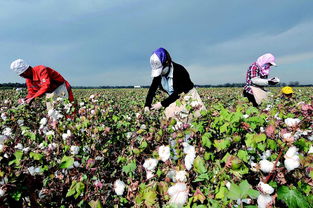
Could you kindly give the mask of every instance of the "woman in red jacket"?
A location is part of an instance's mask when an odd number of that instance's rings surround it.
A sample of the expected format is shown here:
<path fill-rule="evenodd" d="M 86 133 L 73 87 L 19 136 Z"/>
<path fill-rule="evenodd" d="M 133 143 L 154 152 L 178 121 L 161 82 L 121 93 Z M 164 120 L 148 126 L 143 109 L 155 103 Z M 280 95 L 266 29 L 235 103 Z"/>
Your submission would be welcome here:
<path fill-rule="evenodd" d="M 23 59 L 17 59 L 11 63 L 10 68 L 14 71 L 20 76 L 26 79 L 26 84 L 28 93 L 25 99 L 22 99 L 18 102 L 24 102 L 28 103 L 28 104 L 32 102 L 34 98 L 43 96 L 45 94 L 50 97 L 52 96 L 67 98 L 72 102 L 74 99 L 70 84 L 56 71 L 48 67 L 41 65 L 33 67 L 29 66 Z"/>

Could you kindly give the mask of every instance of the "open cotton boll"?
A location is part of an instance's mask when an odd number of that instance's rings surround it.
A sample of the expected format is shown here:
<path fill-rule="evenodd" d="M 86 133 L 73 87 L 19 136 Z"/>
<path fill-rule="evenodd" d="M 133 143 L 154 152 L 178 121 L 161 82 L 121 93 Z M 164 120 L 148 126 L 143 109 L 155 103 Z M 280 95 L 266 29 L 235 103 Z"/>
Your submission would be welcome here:
<path fill-rule="evenodd" d="M 6 136 L 11 136 L 12 134 L 12 129 L 8 127 L 7 127 L 3 130 L 2 134 Z"/>
<path fill-rule="evenodd" d="M 259 162 L 259 163 L 261 171 L 265 173 L 269 173 L 273 170 L 274 166 L 273 162 L 271 162 L 265 159 L 264 159 Z"/>
<path fill-rule="evenodd" d="M 20 143 L 19 143 L 13 148 L 21 150 L 24 148 L 22 144 Z"/>
<path fill-rule="evenodd" d="M 289 157 L 285 159 L 284 164 L 286 168 L 288 171 L 288 172 L 293 170 L 299 167 L 300 165 L 300 159 L 298 155 L 294 155 L 293 157 L 289 158 Z"/>
<path fill-rule="evenodd" d="M 81 149 L 77 146 L 71 146 L 70 150 L 72 155 L 77 155 L 79 153 L 79 149 Z"/>
<path fill-rule="evenodd" d="M 261 192 L 264 194 L 269 194 L 269 195 L 273 193 L 274 192 L 274 188 L 273 188 L 269 185 L 262 182 L 261 181 L 258 185 L 258 188 L 259 186 Z"/>
<path fill-rule="evenodd" d="M 149 158 L 150 159 L 146 159 L 143 165 L 144 168 L 148 171 L 153 171 L 156 167 L 158 163 L 158 160 L 157 159 Z"/>
<path fill-rule="evenodd" d="M 186 182 L 187 180 L 187 175 L 186 177 L 187 173 L 186 171 L 177 171 L 175 175 L 175 178 L 177 182 Z"/>
<path fill-rule="evenodd" d="M 168 189 L 168 193 L 170 196 L 171 197 L 169 203 L 178 207 L 183 207 L 183 206 L 186 202 L 188 198 L 188 192 L 189 192 L 187 187 L 185 183 L 176 183 L 176 184 L 172 186 Z"/>
<path fill-rule="evenodd" d="M 4 190 L 0 188 L 0 197 L 4 196 L 5 192 Z"/>
<path fill-rule="evenodd" d="M 187 154 L 185 157 L 185 165 L 187 170 L 190 170 L 191 169 L 195 158 L 195 154 Z"/>
<path fill-rule="evenodd" d="M 146 172 L 146 176 L 147 180 L 148 180 L 154 177 L 154 173 L 151 171 L 147 170 Z"/>
<path fill-rule="evenodd" d="M 313 152 L 313 146 L 311 144 L 310 150 L 309 148 L 308 154 L 312 154 Z"/>
<path fill-rule="evenodd" d="M 117 179 L 114 183 L 114 190 L 116 194 L 120 196 L 124 194 L 123 193 L 125 188 L 125 183 L 122 181 L 118 179 L 118 181 Z"/>
<path fill-rule="evenodd" d="M 267 151 L 263 152 L 261 159 L 262 157 L 262 159 L 266 159 L 271 156 L 271 151 L 269 150 L 265 150 Z"/>
<path fill-rule="evenodd" d="M 299 124 L 300 123 L 300 119 L 296 118 L 297 119 L 292 118 L 288 118 L 286 119 L 285 120 L 285 124 L 290 127 L 293 127 Z"/>
<path fill-rule="evenodd" d="M 67 133 L 62 134 L 63 141 L 64 140 L 68 139 L 71 135 L 72 135 L 70 130 L 67 130 Z"/>
<path fill-rule="evenodd" d="M 158 152 L 160 157 L 163 162 L 167 161 L 169 159 L 170 155 L 170 148 L 171 147 L 162 145 L 161 147 L 160 145 Z"/>
<path fill-rule="evenodd" d="M 293 156 L 298 154 L 297 150 L 298 152 L 298 148 L 294 146 L 291 146 L 288 150 L 285 155 L 285 157 L 293 157 Z"/>
<path fill-rule="evenodd" d="M 270 195 L 266 194 L 260 194 L 258 197 L 257 201 L 258 205 L 258 208 L 268 208 L 266 207 L 272 203 L 272 197 Z"/>

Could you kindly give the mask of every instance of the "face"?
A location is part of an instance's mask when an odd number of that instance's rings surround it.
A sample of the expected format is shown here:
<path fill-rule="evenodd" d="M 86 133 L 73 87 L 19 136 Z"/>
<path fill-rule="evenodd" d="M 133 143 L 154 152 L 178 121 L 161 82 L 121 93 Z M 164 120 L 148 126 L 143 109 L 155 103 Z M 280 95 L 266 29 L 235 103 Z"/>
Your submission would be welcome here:
<path fill-rule="evenodd" d="M 26 71 L 19 75 L 24 78 L 28 78 L 31 79 L 32 77 L 32 71 L 30 66 Z"/>
<path fill-rule="evenodd" d="M 269 63 L 267 63 L 263 65 L 263 69 L 269 69 L 271 66 L 271 64 Z"/>

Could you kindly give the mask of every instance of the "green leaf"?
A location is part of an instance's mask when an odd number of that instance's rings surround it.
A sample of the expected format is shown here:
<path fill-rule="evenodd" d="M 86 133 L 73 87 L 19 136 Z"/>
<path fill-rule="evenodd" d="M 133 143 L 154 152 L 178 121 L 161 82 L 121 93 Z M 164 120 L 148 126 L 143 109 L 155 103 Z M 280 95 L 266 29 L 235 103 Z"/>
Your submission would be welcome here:
<path fill-rule="evenodd" d="M 100 201 L 98 199 L 97 201 L 93 200 L 88 203 L 89 204 L 91 208 L 102 208 L 102 205 Z"/>
<path fill-rule="evenodd" d="M 247 180 L 242 181 L 239 185 L 240 191 L 240 198 L 245 198 L 250 188 L 250 185 Z"/>
<path fill-rule="evenodd" d="M 132 161 L 126 165 L 122 167 L 122 171 L 126 173 L 127 174 L 131 174 L 135 171 L 136 167 L 136 163 L 134 160 Z"/>
<path fill-rule="evenodd" d="M 214 147 L 218 148 L 217 149 L 217 151 L 219 151 L 223 150 L 227 148 L 231 145 L 231 143 L 229 139 L 223 139 L 219 140 L 214 140 Z"/>
<path fill-rule="evenodd" d="M 156 203 L 157 194 L 156 193 L 154 190 L 150 190 L 150 191 L 144 193 L 143 197 L 145 201 L 146 206 L 150 207 Z"/>
<path fill-rule="evenodd" d="M 240 192 L 241 194 L 241 190 L 239 186 L 233 183 L 232 183 L 230 187 L 230 189 L 227 195 L 228 198 L 232 200 L 235 200 L 240 199 L 241 195 Z"/>
<path fill-rule="evenodd" d="M 255 199 L 260 195 L 259 191 L 253 189 L 249 189 L 247 193 L 248 194 L 250 198 Z"/>
<path fill-rule="evenodd" d="M 75 191 L 75 186 L 77 182 L 78 181 L 73 180 L 75 181 L 72 181 L 71 187 L 69 189 L 66 195 L 66 197 L 69 197 L 75 194 L 76 190 Z"/>
<path fill-rule="evenodd" d="M 288 207 L 293 208 L 312 207 L 308 202 L 303 194 L 296 189 L 290 189 L 286 186 L 282 186 L 281 188 L 280 186 L 277 192 L 278 196 L 278 200 L 280 200 L 284 201 L 287 205 Z"/>
<path fill-rule="evenodd" d="M 209 176 L 206 172 L 205 174 L 202 174 L 197 177 L 193 182 L 198 182 L 202 181 L 209 180 Z"/>
<path fill-rule="evenodd" d="M 219 191 L 216 195 L 215 198 L 218 199 L 224 199 L 227 193 L 228 193 L 228 189 L 225 187 L 220 187 Z"/>
<path fill-rule="evenodd" d="M 67 156 L 63 156 L 62 160 L 61 161 L 60 168 L 61 168 L 65 169 L 70 167 L 73 166 L 74 162 L 74 158 L 72 157 Z"/>
<path fill-rule="evenodd" d="M 43 156 L 43 155 L 39 153 L 32 152 L 29 154 L 31 155 L 29 156 L 35 160 L 41 160 Z"/>
<path fill-rule="evenodd" d="M 220 132 L 223 133 L 227 131 L 227 127 L 229 126 L 229 123 L 224 123 L 220 128 Z"/>
<path fill-rule="evenodd" d="M 238 157 L 245 162 L 248 162 L 248 155 L 247 151 L 241 150 L 239 150 L 237 154 Z"/>
<path fill-rule="evenodd" d="M 207 168 L 205 166 L 205 162 L 202 157 L 199 156 L 198 155 L 194 161 L 194 168 L 197 173 L 202 174 L 206 173 L 207 172 Z"/>
<path fill-rule="evenodd" d="M 211 133 L 205 133 L 202 137 L 202 145 L 208 148 L 210 148 L 212 146 L 212 142 L 210 140 L 211 136 L 212 137 Z"/>

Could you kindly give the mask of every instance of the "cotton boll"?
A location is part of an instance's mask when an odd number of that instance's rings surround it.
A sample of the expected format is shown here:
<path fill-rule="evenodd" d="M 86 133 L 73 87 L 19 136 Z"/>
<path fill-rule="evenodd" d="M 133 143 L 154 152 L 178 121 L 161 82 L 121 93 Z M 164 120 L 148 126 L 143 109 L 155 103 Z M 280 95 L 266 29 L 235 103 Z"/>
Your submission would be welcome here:
<path fill-rule="evenodd" d="M 147 159 L 146 159 L 143 165 L 144 168 L 148 171 L 153 171 L 156 167 L 158 163 L 158 160 L 151 158 Z"/>
<path fill-rule="evenodd" d="M 4 144 L 4 143 L 8 138 L 8 137 L 4 135 L 0 135 L 0 144 Z"/>
<path fill-rule="evenodd" d="M 313 146 L 311 144 L 310 150 L 309 148 L 308 154 L 312 154 L 313 152 Z"/>
<path fill-rule="evenodd" d="M 151 171 L 147 170 L 146 172 L 146 176 L 147 180 L 148 180 L 154 177 L 154 173 Z"/>
<path fill-rule="evenodd" d="M 114 190 L 117 195 L 122 196 L 125 188 L 125 183 L 122 181 L 118 179 L 118 181 L 117 179 L 114 183 Z"/>
<path fill-rule="evenodd" d="M 285 124 L 290 127 L 294 127 L 300 123 L 300 119 L 296 118 L 296 119 L 291 118 L 287 118 L 286 120 L 285 118 Z"/>
<path fill-rule="evenodd" d="M 293 170 L 299 167 L 300 165 L 300 161 L 299 156 L 296 155 L 290 158 L 285 159 L 284 164 L 286 168 L 288 171 L 288 172 Z"/>
<path fill-rule="evenodd" d="M 3 130 L 2 134 L 3 132 L 3 135 L 7 136 L 11 136 L 12 134 L 12 129 L 8 127 L 7 127 Z"/>
<path fill-rule="evenodd" d="M 22 144 L 20 143 L 19 143 L 13 148 L 21 150 L 24 148 Z"/>
<path fill-rule="evenodd" d="M 3 151 L 4 147 L 4 145 L 2 144 L 0 144 L 0 153 Z"/>
<path fill-rule="evenodd" d="M 186 202 L 188 198 L 188 194 L 189 192 L 187 187 L 185 183 L 176 183 L 175 185 L 171 186 L 168 190 L 168 194 L 169 194 L 171 198 L 169 202 L 169 203 L 178 207 L 183 207 L 183 206 Z"/>
<path fill-rule="evenodd" d="M 175 180 L 178 182 L 186 182 L 187 180 L 186 173 L 187 175 L 186 171 L 177 171 L 175 175 Z"/>
<path fill-rule="evenodd" d="M 158 152 L 160 157 L 163 162 L 167 161 L 169 159 L 170 155 L 170 148 L 169 146 L 165 146 L 163 145 L 159 147 L 159 151 Z"/>
<path fill-rule="evenodd" d="M 173 182 L 176 182 L 176 177 L 175 179 L 176 173 L 176 171 L 175 170 L 171 170 L 167 173 L 166 177 L 170 178 Z"/>
<path fill-rule="evenodd" d="M 267 208 L 268 205 L 272 203 L 272 197 L 270 195 L 260 194 L 258 197 L 257 201 L 258 205 L 258 208 Z"/>
<path fill-rule="evenodd" d="M 269 185 L 262 182 L 261 181 L 258 185 L 258 186 L 260 190 L 263 194 L 269 194 L 269 195 L 273 193 L 274 192 L 274 188 L 273 188 Z"/>
<path fill-rule="evenodd" d="M 297 153 L 298 149 L 298 148 L 294 146 L 293 146 L 289 148 L 285 155 L 287 157 L 294 157 L 292 156 L 299 154 Z"/>
<path fill-rule="evenodd" d="M 5 191 L 4 190 L 0 188 L 0 197 L 3 197 L 5 193 Z"/>
<path fill-rule="evenodd" d="M 271 162 L 265 159 L 264 159 L 259 162 L 259 163 L 261 171 L 265 173 L 269 173 L 273 170 L 274 166 L 273 162 Z"/>
<path fill-rule="evenodd" d="M 70 150 L 72 155 L 77 155 L 79 153 L 79 149 L 81 149 L 77 146 L 71 146 Z"/>
<path fill-rule="evenodd" d="M 187 170 L 190 170 L 191 169 L 195 158 L 195 154 L 187 154 L 185 157 L 185 165 Z"/>

